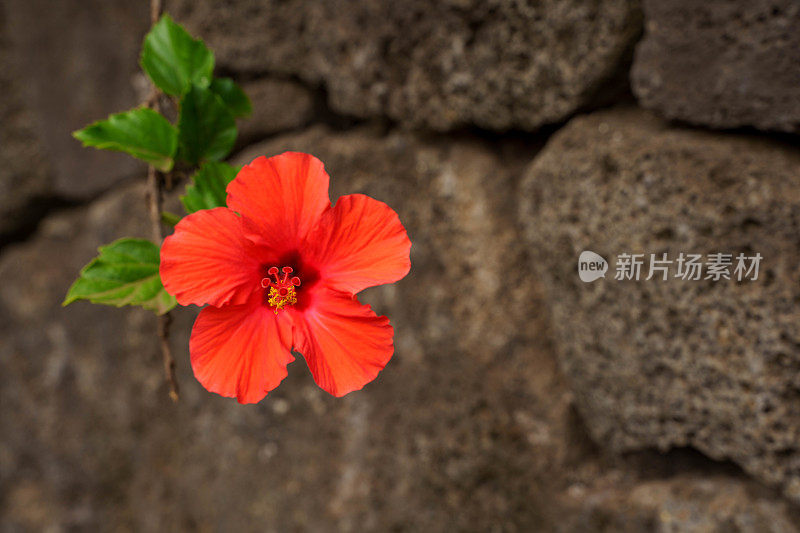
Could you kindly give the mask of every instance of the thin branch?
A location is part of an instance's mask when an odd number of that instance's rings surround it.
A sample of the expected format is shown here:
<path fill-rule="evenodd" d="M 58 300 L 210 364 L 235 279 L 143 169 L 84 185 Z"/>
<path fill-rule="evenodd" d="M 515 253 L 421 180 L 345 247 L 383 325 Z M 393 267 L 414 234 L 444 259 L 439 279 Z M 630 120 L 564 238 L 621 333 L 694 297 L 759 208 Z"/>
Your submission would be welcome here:
<path fill-rule="evenodd" d="M 163 200 L 162 201 L 161 180 L 160 174 L 153 166 L 149 166 L 147 176 L 147 203 L 151 226 L 152 238 L 159 245 L 163 237 L 161 222 L 161 215 Z"/>
<path fill-rule="evenodd" d="M 150 5 L 151 25 L 156 24 L 161 16 L 162 12 L 162 4 L 161 0 L 151 0 Z"/>
<path fill-rule="evenodd" d="M 159 317 L 158 328 L 158 332 L 163 358 L 164 370 L 166 378 L 170 388 L 169 396 L 176 403 L 179 399 L 179 390 L 176 378 L 176 368 L 174 359 L 171 354 L 171 350 L 169 344 L 169 332 L 172 321 L 172 317 L 168 313 Z"/>
<path fill-rule="evenodd" d="M 153 239 L 159 245 L 163 238 L 163 231 L 161 219 L 162 205 L 162 186 L 165 178 L 152 165 L 148 167 L 147 182 L 147 201 Z M 158 317 L 158 332 L 164 367 L 165 377 L 170 390 L 169 395 L 174 402 L 179 400 L 179 389 L 175 372 L 175 363 L 169 343 L 169 328 L 172 320 L 170 315 L 167 313 Z M 162 94 L 153 83 L 146 105 L 156 111 L 160 112 L 160 102 Z M 151 0 L 151 24 L 155 24 L 161 16 L 162 6 L 161 0 Z M 167 178 L 167 181 L 171 183 L 171 178 Z"/>

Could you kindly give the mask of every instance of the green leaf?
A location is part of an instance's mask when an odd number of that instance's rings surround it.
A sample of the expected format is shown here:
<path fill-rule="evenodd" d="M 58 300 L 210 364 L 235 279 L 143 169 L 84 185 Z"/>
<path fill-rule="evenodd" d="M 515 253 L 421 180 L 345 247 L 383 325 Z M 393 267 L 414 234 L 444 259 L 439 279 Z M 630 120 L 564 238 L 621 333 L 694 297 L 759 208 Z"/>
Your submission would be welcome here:
<path fill-rule="evenodd" d="M 181 26 L 175 23 L 166 13 L 145 37 L 140 59 L 141 66 L 158 88 L 170 95 L 181 96 L 189 90 L 192 83 L 207 87 L 211 81 L 214 64 L 214 55 L 206 46 L 202 40 L 196 40 Z"/>
<path fill-rule="evenodd" d="M 193 183 L 186 187 L 186 194 L 180 198 L 188 214 L 203 209 L 208 209 L 226 206 L 226 186 L 235 178 L 241 167 L 234 167 L 228 164 L 219 162 L 208 162 L 193 176 Z"/>
<path fill-rule="evenodd" d="M 164 314 L 177 305 L 175 298 L 166 292 L 162 284 L 159 273 L 159 260 L 160 252 L 157 245 L 147 240 L 128 238 L 124 238 L 99 248 L 99 255 L 81 270 L 79 278 L 73 283 L 62 305 L 67 305 L 79 299 L 85 299 L 91 302 L 119 307 L 126 305 L 137 305 L 153 311 L 157 314 Z"/>
<path fill-rule="evenodd" d="M 221 160 L 229 153 L 235 142 L 237 134 L 235 120 L 232 114 L 219 97 L 209 89 L 194 85 L 181 101 L 178 120 L 179 136 L 179 157 L 190 164 L 195 165 L 203 161 Z"/>
<path fill-rule="evenodd" d="M 250 115 L 252 112 L 252 106 L 248 97 L 241 87 L 230 78 L 214 78 L 209 88 L 219 96 L 234 116 L 238 118 Z"/>
<path fill-rule="evenodd" d="M 178 140 L 178 131 L 164 117 L 152 109 L 140 108 L 112 115 L 106 120 L 101 120 L 73 133 L 74 137 L 82 142 L 84 146 L 91 146 L 101 149 L 124 152 L 149 163 L 161 171 L 166 172 L 172 168 Z"/>

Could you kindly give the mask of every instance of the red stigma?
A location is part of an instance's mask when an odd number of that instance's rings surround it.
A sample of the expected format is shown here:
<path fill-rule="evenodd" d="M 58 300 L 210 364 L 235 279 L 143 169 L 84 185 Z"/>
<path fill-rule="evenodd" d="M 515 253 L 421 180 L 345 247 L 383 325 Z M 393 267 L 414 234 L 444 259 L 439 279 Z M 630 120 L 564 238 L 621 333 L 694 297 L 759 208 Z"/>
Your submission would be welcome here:
<path fill-rule="evenodd" d="M 268 304 L 275 309 L 275 314 L 285 306 L 294 304 L 297 300 L 296 296 L 295 287 L 300 287 L 301 281 L 297 276 L 289 277 L 293 272 L 293 268 L 286 266 L 279 270 L 277 267 L 273 266 L 268 269 L 268 273 L 273 279 L 266 277 L 261 280 L 261 286 L 266 289 L 269 288 L 268 299 Z M 278 277 L 281 270 L 283 273 L 283 277 Z"/>

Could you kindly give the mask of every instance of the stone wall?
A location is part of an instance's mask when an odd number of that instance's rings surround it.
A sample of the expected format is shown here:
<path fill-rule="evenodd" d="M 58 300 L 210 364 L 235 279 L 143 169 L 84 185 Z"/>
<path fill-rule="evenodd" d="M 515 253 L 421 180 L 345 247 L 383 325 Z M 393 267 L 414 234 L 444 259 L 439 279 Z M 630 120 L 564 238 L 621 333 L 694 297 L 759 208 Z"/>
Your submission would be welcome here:
<path fill-rule="evenodd" d="M 197 308 L 176 310 L 171 334 L 183 396 L 177 405 L 168 400 L 151 313 L 79 303 L 60 308 L 67 287 L 98 246 L 123 235 L 146 236 L 142 168 L 123 157 L 81 149 L 68 132 L 140 100 L 144 81 L 136 72 L 136 54 L 148 20 L 146 6 L 125 2 L 10 0 L 0 5 L 0 277 L 0 530 L 293 531 L 800 531 L 800 152 L 799 7 L 791 1 L 639 2 L 621 0 L 384 2 L 236 0 L 217 3 L 170 0 L 166 9 L 216 51 L 219 69 L 241 81 L 253 100 L 254 116 L 242 124 L 235 162 L 297 149 L 320 156 L 332 178 L 332 194 L 366 193 L 395 207 L 413 242 L 411 275 L 393 286 L 370 289 L 363 297 L 395 327 L 395 356 L 374 383 L 339 400 L 317 388 L 299 356 L 286 381 L 257 405 L 243 406 L 205 391 L 190 374 L 187 343 Z M 608 258 L 620 252 L 761 252 L 761 278 L 755 282 L 578 280 L 577 256 L 588 248 Z M 167 200 L 176 212 L 181 183 Z"/>

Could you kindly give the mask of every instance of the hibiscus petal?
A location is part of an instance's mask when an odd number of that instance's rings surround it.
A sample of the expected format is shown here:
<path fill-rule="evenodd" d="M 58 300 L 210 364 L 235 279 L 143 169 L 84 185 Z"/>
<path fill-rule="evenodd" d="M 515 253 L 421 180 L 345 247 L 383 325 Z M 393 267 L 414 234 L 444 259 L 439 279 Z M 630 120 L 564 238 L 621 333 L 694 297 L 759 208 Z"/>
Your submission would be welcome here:
<path fill-rule="evenodd" d="M 409 255 L 411 243 L 397 213 L 384 203 L 360 194 L 341 196 L 334 206 L 324 213 L 317 228 L 307 238 L 305 251 L 328 285 L 336 289 L 352 293 L 356 293 L 371 286 L 394 282 L 404 277 L 410 271 L 410 260 Z"/>
<path fill-rule="evenodd" d="M 261 291 L 260 283 L 261 275 L 254 245 L 244 236 L 241 218 L 227 208 L 216 208 L 196 212 L 182 219 L 177 225 L 173 234 L 165 239 L 161 251 L 160 273 L 162 281 L 167 291 L 175 296 L 180 305 L 196 304 L 201 305 L 208 303 L 217 306 L 228 304 L 243 304 L 256 290 Z"/>
<path fill-rule="evenodd" d="M 291 324 L 288 317 L 276 316 L 271 309 L 256 301 L 248 304 L 218 308 L 209 306 L 202 310 L 194 325 L 190 342 L 191 363 L 196 378 L 209 391 L 228 397 L 236 397 L 240 403 L 254 403 L 259 401 L 287 376 L 286 365 L 294 360 L 290 350 Z"/>
<path fill-rule="evenodd" d="M 227 188 L 227 206 L 240 214 L 248 221 L 248 237 L 276 250 L 288 250 L 294 247 L 317 223 L 322 212 L 331 205 L 328 194 L 329 178 L 320 160 L 308 154 L 293 152 L 287 152 L 270 158 L 260 157 L 244 167 Z"/>
<path fill-rule="evenodd" d="M 363 305 L 354 297 L 346 293 L 325 289 L 317 292 L 311 307 L 303 312 L 294 312 L 294 344 L 296 349 L 302 353 L 317 384 L 323 389 L 335 396 L 342 396 L 352 391 L 360 389 L 375 378 L 388 362 L 393 353 L 393 329 L 386 316 L 377 317 L 369 305 Z"/>

